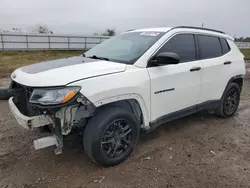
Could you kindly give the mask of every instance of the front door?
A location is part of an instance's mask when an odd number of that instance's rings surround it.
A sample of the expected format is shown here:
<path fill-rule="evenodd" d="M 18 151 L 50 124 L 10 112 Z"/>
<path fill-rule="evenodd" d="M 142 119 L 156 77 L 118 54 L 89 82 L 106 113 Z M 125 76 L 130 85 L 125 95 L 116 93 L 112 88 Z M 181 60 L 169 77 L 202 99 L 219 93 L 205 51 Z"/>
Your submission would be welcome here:
<path fill-rule="evenodd" d="M 180 63 L 176 64 L 159 66 L 148 67 L 148 71 L 151 81 L 151 122 L 153 122 L 159 118 L 160 118 L 171 113 L 186 109 L 190 107 L 194 107 L 198 104 L 201 86 L 201 62 L 197 59 L 196 46 L 193 34 L 179 34 L 174 36 L 165 43 L 159 50 L 156 54 L 163 52 L 170 52 L 177 53 L 180 57 Z"/>

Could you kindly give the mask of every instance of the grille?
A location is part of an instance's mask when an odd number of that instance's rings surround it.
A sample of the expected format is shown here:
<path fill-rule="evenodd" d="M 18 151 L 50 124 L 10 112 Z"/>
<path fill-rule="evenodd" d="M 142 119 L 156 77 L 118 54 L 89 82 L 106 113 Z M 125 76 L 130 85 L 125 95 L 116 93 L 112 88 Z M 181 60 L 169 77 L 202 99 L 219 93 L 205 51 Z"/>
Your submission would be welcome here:
<path fill-rule="evenodd" d="M 30 97 L 32 93 L 33 89 L 29 87 L 21 85 L 16 82 L 12 81 L 11 85 L 10 86 L 11 92 L 13 93 L 14 97 L 14 102 L 21 113 L 27 116 L 31 116 L 34 115 L 34 112 L 32 108 L 30 103 L 29 102 Z"/>

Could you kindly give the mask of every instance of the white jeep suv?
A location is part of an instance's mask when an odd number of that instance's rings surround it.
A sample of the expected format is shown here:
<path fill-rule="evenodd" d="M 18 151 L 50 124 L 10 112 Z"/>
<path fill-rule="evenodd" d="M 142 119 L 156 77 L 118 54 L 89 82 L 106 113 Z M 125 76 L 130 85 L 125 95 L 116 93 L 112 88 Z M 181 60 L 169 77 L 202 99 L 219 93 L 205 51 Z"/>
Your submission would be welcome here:
<path fill-rule="evenodd" d="M 118 164 L 127 158 L 135 147 L 140 133 L 150 131 L 162 124 L 202 110 L 212 110 L 221 117 L 231 117 L 238 108 L 245 69 L 244 57 L 235 44 L 233 38 L 220 31 L 191 27 L 182 26 L 171 28 L 157 28 L 134 30 L 130 30 L 101 43 L 80 56 L 76 57 L 55 60 L 27 66 L 17 69 L 11 74 L 12 82 L 8 91 L 14 96 L 9 99 L 9 107 L 20 125 L 28 129 L 49 126 L 53 133 L 49 136 L 34 140 L 35 149 L 56 145 L 56 154 L 61 154 L 63 146 L 63 138 L 74 130 L 83 130 L 83 143 L 86 154 L 96 163 L 106 167 Z"/>

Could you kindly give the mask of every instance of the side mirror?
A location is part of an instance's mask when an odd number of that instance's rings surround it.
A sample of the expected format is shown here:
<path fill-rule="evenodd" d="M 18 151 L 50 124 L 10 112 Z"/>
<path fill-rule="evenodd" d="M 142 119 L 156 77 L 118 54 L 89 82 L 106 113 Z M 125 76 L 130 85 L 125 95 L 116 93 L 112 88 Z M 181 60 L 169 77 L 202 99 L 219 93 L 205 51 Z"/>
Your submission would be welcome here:
<path fill-rule="evenodd" d="M 180 56 L 178 54 L 170 52 L 164 52 L 157 54 L 151 61 L 151 63 L 154 65 L 161 65 L 174 64 L 178 64 L 180 61 Z"/>

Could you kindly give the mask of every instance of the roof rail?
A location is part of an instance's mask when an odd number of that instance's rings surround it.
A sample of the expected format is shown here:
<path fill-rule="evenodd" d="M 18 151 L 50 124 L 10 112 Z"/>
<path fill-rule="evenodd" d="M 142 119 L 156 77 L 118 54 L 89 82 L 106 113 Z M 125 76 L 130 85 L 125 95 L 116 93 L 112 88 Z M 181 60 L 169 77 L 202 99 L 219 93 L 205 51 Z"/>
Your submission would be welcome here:
<path fill-rule="evenodd" d="M 178 27 L 174 27 L 171 29 L 184 28 L 193 29 L 197 29 L 211 31 L 220 33 L 225 34 L 227 34 L 225 32 L 217 30 L 211 29 L 200 27 L 186 26 L 176 26 Z"/>

